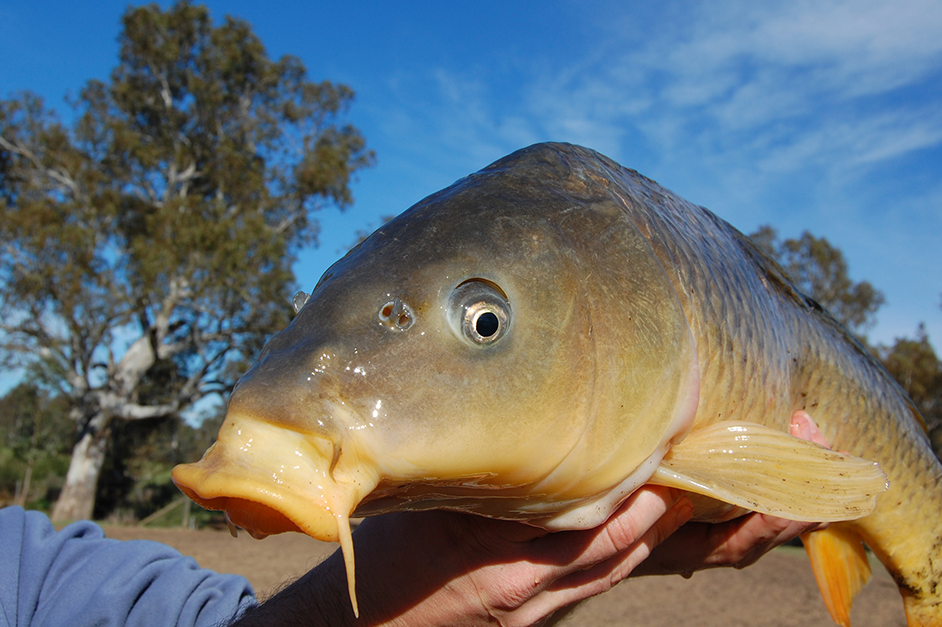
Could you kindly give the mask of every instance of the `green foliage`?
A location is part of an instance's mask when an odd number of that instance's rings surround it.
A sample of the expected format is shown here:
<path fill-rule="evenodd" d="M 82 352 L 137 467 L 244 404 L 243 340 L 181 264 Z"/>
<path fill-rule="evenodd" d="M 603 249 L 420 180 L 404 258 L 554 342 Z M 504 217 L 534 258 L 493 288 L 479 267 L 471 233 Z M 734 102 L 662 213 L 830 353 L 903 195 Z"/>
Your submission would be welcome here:
<path fill-rule="evenodd" d="M 798 239 L 788 239 L 780 241 L 774 228 L 765 224 L 749 236 L 757 245 L 779 263 L 801 291 L 812 297 L 829 311 L 842 324 L 861 338 L 865 339 L 864 331 L 875 323 L 877 310 L 885 302 L 883 294 L 866 281 L 854 283 L 849 277 L 847 264 L 842 252 L 830 244 L 826 238 L 818 238 L 805 230 Z"/>
<path fill-rule="evenodd" d="M 98 485 L 94 517 L 129 521 L 140 520 L 180 496 L 170 477 L 170 471 L 176 464 L 197 459 L 213 442 L 224 417 L 224 409 L 220 406 L 215 414 L 206 419 L 196 428 L 176 417 L 115 423 L 111 429 L 106 460 Z M 30 507 L 48 510 L 62 485 L 68 468 L 74 424 L 68 419 L 68 399 L 52 394 L 31 382 L 18 385 L 0 400 L 0 504 L 12 503 L 18 487 L 22 487 L 27 467 L 32 466 L 31 489 L 22 502 Z M 211 519 L 211 514 L 194 511 L 193 515 L 205 523 Z M 180 521 L 180 511 L 167 516 L 165 522 Z"/>
<path fill-rule="evenodd" d="M 214 442 L 224 417 L 224 408 L 220 407 L 215 415 L 206 419 L 197 427 L 193 427 L 177 417 L 117 423 L 113 428 L 108 447 L 108 453 L 99 482 L 94 515 L 97 520 L 109 517 L 130 521 L 141 520 L 179 497 L 180 493 L 171 480 L 170 472 L 176 464 L 195 461 Z"/>
<path fill-rule="evenodd" d="M 2 445 L 12 450 L 16 456 L 25 459 L 31 450 L 41 451 L 49 453 L 65 453 L 71 448 L 73 424 L 68 419 L 68 400 L 52 394 L 32 382 L 24 382 L 16 386 L 0 399 L 0 434 Z"/>
<path fill-rule="evenodd" d="M 123 17 L 119 61 L 108 82 L 88 81 L 75 103 L 75 122 L 67 127 L 32 94 L 22 94 L 0 102 L 0 240 L 0 353 L 8 364 L 41 363 L 70 401 L 86 456 L 101 451 L 114 419 L 146 419 L 175 416 L 206 394 L 226 394 L 238 372 L 233 365 L 251 359 L 270 334 L 287 324 L 294 279 L 291 266 L 300 247 L 317 242 L 316 212 L 328 206 L 345 208 L 353 201 L 349 186 L 357 170 L 370 165 L 374 158 L 357 129 L 341 122 L 354 96 L 347 86 L 309 80 L 302 62 L 290 55 L 272 61 L 247 23 L 231 17 L 214 26 L 206 8 L 181 2 L 164 11 L 156 5 L 128 9 Z M 90 513 L 89 504 L 61 515 L 75 518 Z"/>
<path fill-rule="evenodd" d="M 13 502 L 13 496 L 17 489 L 17 485 L 23 478 L 25 471 L 25 462 L 17 457 L 12 448 L 6 447 L 0 447 L 0 500 L 5 504 Z"/>
<path fill-rule="evenodd" d="M 0 501 L 12 502 L 14 495 L 23 488 L 28 492 L 20 501 L 27 504 L 46 497 L 50 489 L 55 489 L 60 485 L 68 464 L 68 453 L 71 447 L 74 426 L 68 418 L 68 401 L 62 397 L 54 395 L 38 386 L 35 382 L 20 383 L 0 399 Z"/>

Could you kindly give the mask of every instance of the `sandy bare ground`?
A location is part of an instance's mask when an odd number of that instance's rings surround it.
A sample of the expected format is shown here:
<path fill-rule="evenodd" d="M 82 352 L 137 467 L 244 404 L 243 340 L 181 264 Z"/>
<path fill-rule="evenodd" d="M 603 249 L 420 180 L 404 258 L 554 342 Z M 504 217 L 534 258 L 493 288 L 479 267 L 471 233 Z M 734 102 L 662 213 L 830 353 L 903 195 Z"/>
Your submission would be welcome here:
<path fill-rule="evenodd" d="M 627 626 L 658 627 L 678 627 L 692 625 L 703 627 L 825 627 L 833 625 L 822 602 L 802 549 L 778 549 L 750 568 L 740 571 L 725 569 L 696 573 L 689 581 L 679 577 L 653 577 L 630 580 L 581 606 L 566 624 L 590 627 Z M 225 531 L 105 527 L 107 536 L 119 539 L 148 539 L 165 543 L 194 558 L 204 567 L 218 571 L 245 575 L 262 598 L 275 591 L 285 582 L 295 578 L 318 563 L 336 549 L 336 545 L 318 542 L 300 534 L 285 534 L 257 541 L 244 534 L 235 540 Z M 854 627 L 905 627 L 902 602 L 896 587 L 882 566 L 875 562 L 873 580 L 857 598 L 852 617 Z"/>

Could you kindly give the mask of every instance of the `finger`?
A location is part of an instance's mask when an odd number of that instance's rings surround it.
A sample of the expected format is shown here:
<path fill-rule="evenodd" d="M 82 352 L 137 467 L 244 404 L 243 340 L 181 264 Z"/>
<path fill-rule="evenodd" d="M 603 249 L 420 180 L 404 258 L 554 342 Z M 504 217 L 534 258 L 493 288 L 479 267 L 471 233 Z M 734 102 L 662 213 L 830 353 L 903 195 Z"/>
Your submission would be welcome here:
<path fill-rule="evenodd" d="M 712 562 L 711 566 L 732 566 L 736 568 L 744 568 L 754 563 L 769 551 L 797 537 L 803 533 L 818 527 L 817 523 L 799 522 L 762 514 L 753 514 L 744 518 L 739 530 L 709 558 Z"/>
<path fill-rule="evenodd" d="M 697 570 L 727 566 L 742 568 L 754 562 L 767 551 L 796 537 L 804 532 L 819 527 L 815 523 L 797 522 L 771 516 L 753 513 L 724 523 L 691 523 L 678 530 L 669 541 L 654 550 L 651 557 L 637 567 L 630 575 L 635 576 L 676 573 L 688 576 Z"/>
<path fill-rule="evenodd" d="M 693 507 L 688 498 L 679 497 L 670 507 L 630 544 L 625 545 L 626 540 L 634 533 L 639 520 L 629 515 L 629 510 L 655 502 L 641 497 L 626 510 L 617 512 L 603 527 L 626 527 L 626 529 L 610 529 L 596 537 L 586 551 L 585 559 L 578 562 L 593 561 L 600 555 L 610 555 L 607 558 L 560 577 L 520 607 L 521 615 L 537 620 L 558 610 L 607 591 L 624 579 L 651 554 L 655 547 L 686 523 L 693 513 Z"/>
<path fill-rule="evenodd" d="M 789 431 L 791 435 L 804 439 L 829 448 L 829 444 L 809 414 L 803 410 L 798 410 L 790 417 Z"/>
<path fill-rule="evenodd" d="M 575 589 L 585 586 L 602 586 L 591 593 L 597 594 L 611 588 L 629 575 L 640 564 L 644 562 L 661 543 L 688 522 L 693 513 L 693 507 L 689 499 L 683 498 L 676 503 L 634 543 L 610 557 L 587 568 L 573 572 L 559 579 L 549 588 L 561 590 L 567 588 Z"/>
<path fill-rule="evenodd" d="M 589 568 L 630 548 L 661 520 L 682 498 L 682 492 L 659 486 L 644 486 L 632 494 L 605 523 L 593 529 L 583 531 L 555 533 L 533 540 L 530 545 L 535 559 L 552 565 L 552 572 L 546 573 L 554 580 L 569 573 Z M 582 542 L 576 542 L 572 537 L 577 534 L 582 537 Z"/>

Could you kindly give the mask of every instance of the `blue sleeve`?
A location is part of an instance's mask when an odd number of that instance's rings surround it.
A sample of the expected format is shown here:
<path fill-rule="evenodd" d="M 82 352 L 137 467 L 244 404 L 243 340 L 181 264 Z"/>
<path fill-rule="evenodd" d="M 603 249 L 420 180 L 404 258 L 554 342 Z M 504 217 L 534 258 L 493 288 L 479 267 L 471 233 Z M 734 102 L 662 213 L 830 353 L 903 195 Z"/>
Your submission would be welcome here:
<path fill-rule="evenodd" d="M 199 567 L 195 561 L 160 543 L 147 541 L 119 541 L 105 538 L 102 529 L 89 521 L 73 523 L 58 533 L 43 514 L 14 507 L 0 508 L 0 627 L 156 626 L 209 627 L 227 623 L 232 617 L 256 603 L 250 583 L 240 576 L 219 574 Z"/>

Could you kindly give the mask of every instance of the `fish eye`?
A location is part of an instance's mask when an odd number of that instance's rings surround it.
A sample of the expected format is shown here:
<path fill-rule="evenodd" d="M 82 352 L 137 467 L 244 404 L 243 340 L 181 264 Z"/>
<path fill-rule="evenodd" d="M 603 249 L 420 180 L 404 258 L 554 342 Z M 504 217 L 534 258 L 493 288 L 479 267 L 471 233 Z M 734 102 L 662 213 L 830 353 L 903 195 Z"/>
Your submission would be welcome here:
<path fill-rule="evenodd" d="M 506 334 L 510 323 L 511 310 L 508 298 L 498 285 L 484 279 L 471 279 L 460 284 L 452 294 L 448 307 L 448 316 L 450 324 L 459 336 L 477 346 L 491 345 Z"/>

